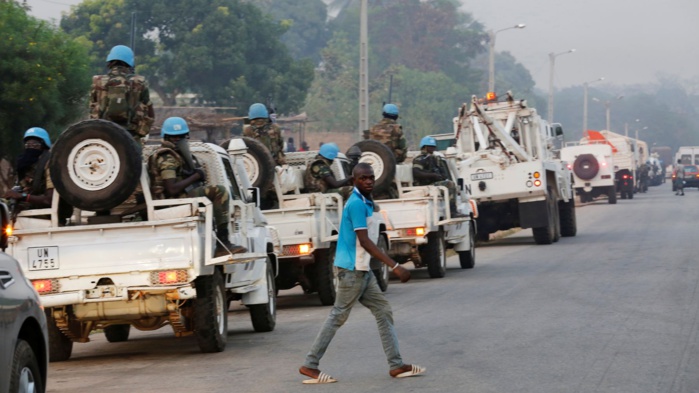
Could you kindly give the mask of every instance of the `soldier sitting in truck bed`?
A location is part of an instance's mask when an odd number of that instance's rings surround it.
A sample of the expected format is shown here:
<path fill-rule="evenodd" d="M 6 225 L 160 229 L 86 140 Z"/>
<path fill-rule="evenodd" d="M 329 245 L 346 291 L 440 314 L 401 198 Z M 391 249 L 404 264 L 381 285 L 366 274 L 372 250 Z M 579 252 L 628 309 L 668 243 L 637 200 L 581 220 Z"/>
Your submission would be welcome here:
<path fill-rule="evenodd" d="M 189 138 L 189 128 L 185 120 L 179 117 L 172 117 L 165 120 L 161 129 L 162 147 L 151 155 L 149 159 L 149 171 L 154 179 L 152 186 L 155 198 L 168 198 L 207 197 L 213 204 L 214 217 L 216 224 L 216 235 L 218 241 L 214 257 L 246 252 L 246 247 L 231 244 L 229 238 L 229 196 L 225 187 L 220 185 L 214 186 L 197 185 L 202 184 L 206 176 L 204 171 L 199 168 L 185 168 L 187 161 L 183 156 L 182 148 L 178 146 Z"/>
<path fill-rule="evenodd" d="M 446 163 L 440 156 L 433 155 L 437 145 L 435 138 L 428 136 L 424 136 L 420 143 L 421 154 L 413 159 L 413 172 L 414 182 L 416 186 L 423 186 L 428 185 L 443 186 L 447 188 L 449 192 L 449 199 L 451 215 L 452 218 L 466 217 L 458 211 L 456 205 L 456 188 L 454 182 L 449 179 L 449 172 Z"/>
<path fill-rule="evenodd" d="M 340 193 L 346 201 L 352 190 L 352 177 L 341 180 L 336 180 L 330 167 L 333 161 L 337 156 L 339 152 L 339 147 L 334 143 L 325 143 L 320 148 L 319 153 L 306 171 L 304 177 L 304 187 L 307 192 L 336 193 Z"/>

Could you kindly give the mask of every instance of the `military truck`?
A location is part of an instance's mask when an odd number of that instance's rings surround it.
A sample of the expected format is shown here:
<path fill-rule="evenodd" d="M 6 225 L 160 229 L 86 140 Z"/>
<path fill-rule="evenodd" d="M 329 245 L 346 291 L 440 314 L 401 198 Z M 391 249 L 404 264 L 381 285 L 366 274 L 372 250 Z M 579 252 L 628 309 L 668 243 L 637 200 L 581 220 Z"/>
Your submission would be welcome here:
<path fill-rule="evenodd" d="M 169 324 L 177 337 L 195 335 L 202 352 L 221 352 L 227 344 L 228 308 L 231 301 L 239 300 L 249 309 L 253 330 L 263 332 L 274 330 L 276 322 L 276 293 L 277 255 L 280 245 L 276 231 L 268 225 L 260 210 L 242 160 L 246 147 L 242 140 L 231 142 L 227 150 L 209 143 L 190 143 L 190 150 L 205 170 L 207 184 L 224 185 L 230 194 L 230 242 L 248 247 L 247 253 L 215 257 L 216 238 L 213 219 L 213 204 L 206 198 L 154 199 L 144 158 L 156 147 L 147 146 L 143 154 L 129 133 L 115 124 L 101 120 L 89 120 L 72 125 L 55 142 L 50 163 L 51 178 L 56 186 L 51 208 L 27 210 L 19 212 L 9 237 L 7 252 L 18 260 L 40 296 L 48 319 L 51 362 L 70 359 L 74 342 L 88 343 L 94 330 L 102 330 L 110 343 L 128 341 L 130 328 L 153 331 Z M 144 200 L 131 207 L 127 202 L 139 185 Z M 61 207 L 66 201 L 72 205 L 67 217 Z"/>
<path fill-rule="evenodd" d="M 487 242 L 493 232 L 515 228 L 531 228 L 536 244 L 550 244 L 559 240 L 560 236 L 575 236 L 577 231 L 574 196 L 572 186 L 572 174 L 560 159 L 554 142 L 563 135 L 561 124 L 549 124 L 538 115 L 536 109 L 529 107 L 524 99 L 516 100 L 509 91 L 502 101 L 491 93 L 485 98 L 472 97 L 470 104 L 463 104 L 453 121 L 456 143 L 457 169 L 460 177 L 478 204 L 477 235 L 479 240 Z"/>
<path fill-rule="evenodd" d="M 596 141 L 590 141 L 581 145 L 579 142 L 567 142 L 561 150 L 560 154 L 561 160 L 565 161 L 568 168 L 573 174 L 573 187 L 581 202 L 590 202 L 595 198 L 601 195 L 606 195 L 608 199 L 608 204 L 616 204 L 617 198 L 614 174 L 614 165 L 612 147 L 605 143 L 596 143 Z"/>

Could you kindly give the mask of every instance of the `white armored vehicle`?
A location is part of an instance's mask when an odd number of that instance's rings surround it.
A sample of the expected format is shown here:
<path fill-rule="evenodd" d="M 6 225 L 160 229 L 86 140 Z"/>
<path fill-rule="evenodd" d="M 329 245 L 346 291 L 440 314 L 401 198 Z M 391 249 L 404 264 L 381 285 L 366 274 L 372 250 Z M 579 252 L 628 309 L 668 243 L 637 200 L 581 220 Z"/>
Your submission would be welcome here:
<path fill-rule="evenodd" d="M 614 164 L 612 152 L 612 147 L 607 143 L 592 141 L 587 142 L 589 143 L 568 142 L 565 147 L 561 149 L 560 154 L 561 160 L 567 163 L 568 169 L 572 171 L 574 180 L 574 188 L 581 202 L 590 202 L 595 198 L 601 195 L 607 195 L 609 204 L 615 204 L 617 200 L 614 173 Z"/>
<path fill-rule="evenodd" d="M 470 105 L 464 104 L 454 120 L 454 132 L 459 161 L 457 162 L 459 175 L 468 186 L 472 198 L 478 202 L 478 238 L 486 242 L 492 232 L 514 228 L 532 228 L 536 244 L 550 244 L 557 241 L 560 236 L 575 236 L 577 230 L 571 172 L 558 157 L 555 147 L 556 138 L 562 135 L 561 125 L 550 125 L 539 116 L 534 108 L 528 107 L 525 100 L 515 100 L 509 92 L 504 102 L 494 99 L 480 100 L 474 96 Z"/>
<path fill-rule="evenodd" d="M 51 208 L 22 211 L 17 217 L 7 252 L 18 260 L 40 295 L 49 323 L 50 358 L 53 362 L 70 358 L 74 342 L 88 342 L 92 331 L 102 329 L 109 342 L 127 341 L 131 327 L 141 330 L 154 330 L 169 324 L 177 337 L 194 334 L 203 353 L 224 351 L 227 340 L 228 305 L 231 300 L 241 300 L 249 309 L 254 331 L 272 331 L 276 322 L 276 299 L 274 281 L 277 269 L 278 235 L 268 225 L 252 197 L 251 186 L 241 158 L 246 148 L 242 141 L 231 142 L 229 151 L 208 143 L 191 143 L 189 148 L 206 173 L 206 184 L 224 185 L 230 194 L 229 230 L 231 243 L 247 246 L 248 253 L 214 257 L 217 239 L 214 230 L 212 203 L 206 198 L 153 199 L 150 189 L 150 181 L 139 147 L 126 131 L 112 123 L 101 120 L 90 120 L 73 125 L 62 134 L 52 150 L 51 174 L 56 190 Z M 134 191 L 139 184 L 145 198 L 141 204 L 128 207 L 123 203 Z M 70 202 L 74 208 L 64 215 L 64 200 Z"/>

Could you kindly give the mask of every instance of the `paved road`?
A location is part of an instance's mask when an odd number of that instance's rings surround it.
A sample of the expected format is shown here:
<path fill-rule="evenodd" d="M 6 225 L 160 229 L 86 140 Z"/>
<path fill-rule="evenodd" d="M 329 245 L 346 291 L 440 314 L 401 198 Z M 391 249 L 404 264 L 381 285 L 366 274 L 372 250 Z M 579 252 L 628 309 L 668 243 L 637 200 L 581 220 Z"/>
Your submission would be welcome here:
<path fill-rule="evenodd" d="M 699 392 L 699 290 L 699 259 L 696 254 L 699 243 L 699 191 L 689 188 L 684 197 L 674 196 L 668 183 L 611 206 L 603 200 L 578 207 L 578 235 L 549 246 L 535 246 L 529 229 L 478 248 L 476 269 L 460 270 L 456 258 L 451 258 L 445 279 L 429 279 L 425 270 L 414 271 L 413 280 L 405 285 L 393 280 L 386 294 L 393 306 L 404 359 L 428 367 L 426 376 L 396 381 L 390 378 L 372 315 L 359 305 L 335 338 L 321 366 L 341 382 L 322 386 L 305 386 L 296 371 L 329 309 L 320 306 L 316 297 L 295 291 L 280 292 L 277 330 L 270 333 L 253 333 L 247 312 L 238 308 L 229 313 L 228 350 L 218 354 L 200 354 L 194 338 L 175 339 L 169 328 L 147 333 L 132 331 L 132 339 L 124 343 L 110 344 L 98 333 L 90 344 L 76 344 L 71 361 L 50 364 L 49 392 L 399 392 L 557 393 L 620 392 Z"/>

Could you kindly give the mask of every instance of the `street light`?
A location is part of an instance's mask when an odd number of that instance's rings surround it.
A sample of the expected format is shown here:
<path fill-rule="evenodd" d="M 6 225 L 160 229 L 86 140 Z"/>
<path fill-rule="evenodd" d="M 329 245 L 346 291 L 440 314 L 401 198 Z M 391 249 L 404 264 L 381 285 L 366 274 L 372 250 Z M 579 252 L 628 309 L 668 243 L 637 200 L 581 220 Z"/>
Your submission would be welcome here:
<path fill-rule="evenodd" d="M 606 78 L 602 77 L 601 77 L 597 79 L 592 81 L 586 82 L 583 84 L 584 88 L 584 98 L 583 121 L 583 137 L 584 135 L 587 130 L 588 108 L 588 86 L 590 83 L 594 83 L 600 81 L 602 81 Z"/>
<path fill-rule="evenodd" d="M 555 53 L 553 52 L 549 53 L 550 65 L 549 93 L 548 102 L 548 119 L 549 123 L 553 123 L 553 92 L 554 76 L 554 72 L 555 58 L 562 55 L 575 52 L 575 49 L 571 49 L 565 52 Z"/>
<path fill-rule="evenodd" d="M 606 129 L 607 131 L 611 131 L 610 126 L 610 117 L 611 101 L 607 100 L 602 103 L 605 105 L 606 113 Z M 623 94 L 618 96 L 617 95 L 616 100 L 620 100 L 624 98 Z M 603 102 L 602 101 L 598 99 L 593 97 L 593 101 L 599 102 Z"/>
<path fill-rule="evenodd" d="M 503 31 L 511 29 L 522 29 L 527 26 L 524 24 L 517 24 L 517 25 L 509 27 L 495 31 L 491 30 L 488 31 L 489 41 L 489 77 L 488 92 L 495 92 L 494 81 L 494 67 L 495 49 L 494 51 L 496 34 Z"/>

